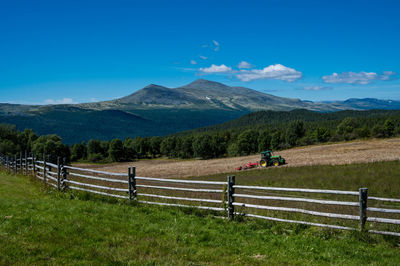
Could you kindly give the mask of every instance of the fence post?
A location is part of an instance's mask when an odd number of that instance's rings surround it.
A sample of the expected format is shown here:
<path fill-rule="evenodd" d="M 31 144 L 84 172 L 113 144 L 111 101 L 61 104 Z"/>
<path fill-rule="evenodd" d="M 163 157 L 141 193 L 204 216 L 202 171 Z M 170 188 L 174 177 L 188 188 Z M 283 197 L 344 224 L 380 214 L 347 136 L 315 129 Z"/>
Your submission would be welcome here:
<path fill-rule="evenodd" d="M 67 186 L 65 180 L 67 180 L 67 171 L 65 167 L 64 167 L 66 164 L 66 159 L 64 156 L 62 166 L 62 188 L 64 192 L 67 188 Z"/>
<path fill-rule="evenodd" d="M 131 182 L 132 184 L 131 173 L 131 167 L 128 167 L 128 186 L 129 200 L 132 200 L 133 198 L 132 186 Z"/>
<path fill-rule="evenodd" d="M 28 157 L 26 149 L 25 151 L 25 174 L 29 173 L 28 172 L 28 158 L 27 160 Z"/>
<path fill-rule="evenodd" d="M 10 171 L 9 162 L 9 158 L 10 157 L 6 156 L 6 163 L 7 171 L 9 174 Z"/>
<path fill-rule="evenodd" d="M 44 177 L 43 179 L 45 184 L 47 183 L 46 176 L 47 176 L 46 165 L 46 157 L 44 152 L 43 155 L 43 177 Z"/>
<path fill-rule="evenodd" d="M 36 178 L 36 158 L 34 152 L 32 155 L 33 160 L 32 158 L 33 166 L 33 173 L 35 176 Z"/>
<path fill-rule="evenodd" d="M 14 173 L 16 176 L 17 172 L 17 156 L 15 153 L 14 158 Z"/>
<path fill-rule="evenodd" d="M 365 230 L 365 226 L 367 218 L 367 207 L 368 189 L 366 188 L 360 188 L 359 191 L 359 196 L 360 214 L 360 229 L 361 231 Z"/>
<path fill-rule="evenodd" d="M 29 173 L 29 172 L 32 168 L 31 169 L 31 165 L 33 161 L 33 154 L 32 152 L 28 152 L 27 155 L 27 173 Z"/>
<path fill-rule="evenodd" d="M 20 172 L 22 173 L 22 152 L 20 152 L 20 156 L 19 167 Z"/>
<path fill-rule="evenodd" d="M 136 174 L 136 170 L 135 166 L 128 168 L 128 181 L 129 199 L 132 200 L 137 200 L 136 180 L 135 176 Z"/>
<path fill-rule="evenodd" d="M 29 165 L 28 170 L 34 171 L 33 170 L 33 166 L 34 156 L 32 151 L 31 153 L 30 151 L 29 156 L 31 159 L 29 161 L 28 167 Z"/>
<path fill-rule="evenodd" d="M 60 192 L 61 188 L 61 181 L 60 183 L 61 175 L 61 168 L 60 157 L 57 157 L 57 188 Z"/>
<path fill-rule="evenodd" d="M 228 218 L 231 220 L 235 219 L 234 218 L 234 206 L 233 204 L 234 200 L 233 193 L 234 195 L 234 190 L 233 186 L 235 185 L 235 176 L 228 176 L 227 181 L 227 190 L 228 208 Z"/>
<path fill-rule="evenodd" d="M 134 199 L 136 202 L 137 198 L 137 194 L 136 179 L 136 168 L 134 165 L 132 168 L 132 185 Z"/>

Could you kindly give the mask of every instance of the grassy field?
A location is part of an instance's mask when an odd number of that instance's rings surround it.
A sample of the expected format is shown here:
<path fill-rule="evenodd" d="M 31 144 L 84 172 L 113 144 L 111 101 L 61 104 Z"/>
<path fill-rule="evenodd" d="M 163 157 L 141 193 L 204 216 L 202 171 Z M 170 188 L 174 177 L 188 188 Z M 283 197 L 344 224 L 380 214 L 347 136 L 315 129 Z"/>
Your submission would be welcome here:
<path fill-rule="evenodd" d="M 276 152 L 276 154 L 284 157 L 287 163 L 284 167 L 293 167 L 317 165 L 342 165 L 358 163 L 367 163 L 381 161 L 399 160 L 400 156 L 400 138 L 391 138 L 389 139 L 381 139 L 359 140 L 346 142 L 332 143 L 328 143 L 321 145 L 313 145 L 289 149 Z M 256 162 L 260 160 L 260 154 L 255 155 L 205 160 L 173 160 L 164 158 L 151 160 L 141 160 L 133 162 L 102 164 L 93 164 L 77 163 L 76 166 L 112 172 L 126 173 L 128 167 L 135 165 L 137 175 L 142 176 L 168 178 L 175 178 L 195 176 L 199 177 L 223 173 L 232 173 L 236 168 L 249 162 Z"/>
<path fill-rule="evenodd" d="M 190 179 L 222 180 L 226 180 L 227 175 L 235 175 L 237 184 L 268 186 L 293 187 L 342 190 L 351 190 L 358 191 L 359 188 L 366 187 L 369 189 L 369 195 L 374 196 L 400 198 L 400 159 L 393 161 L 388 161 L 369 163 L 359 163 L 343 165 L 320 165 L 296 167 L 272 167 L 265 169 L 257 169 L 249 171 L 233 172 L 229 174 L 219 174 L 202 177 L 193 177 Z"/>
<path fill-rule="evenodd" d="M 214 218 L 212 214 L 189 209 L 166 208 L 129 204 L 123 201 L 113 201 L 85 194 L 60 193 L 45 187 L 39 182 L 23 176 L 12 176 L 0 172 L 0 264 L 58 264 L 139 264 L 147 265 L 170 264 L 241 264 L 369 264 L 399 265 L 400 261 L 399 250 L 399 238 L 366 235 L 356 232 L 333 231 L 304 226 L 296 226 L 256 220 L 247 220 L 230 222 L 219 218 Z"/>
<path fill-rule="evenodd" d="M 247 185 L 282 187 L 305 188 L 341 190 L 357 191 L 361 188 L 368 188 L 368 196 L 391 198 L 400 198 L 400 160 L 383 162 L 365 163 L 342 165 L 322 165 L 261 169 L 231 173 L 231 175 L 236 175 L 236 184 Z M 324 212 L 359 215 L 359 207 L 354 207 L 327 205 L 322 205 L 309 203 L 276 201 L 270 200 L 258 200 L 242 199 L 238 198 L 237 201 L 247 203 L 263 205 L 298 208 Z M 340 225 L 358 228 L 358 221 L 352 221 L 341 219 L 334 219 L 308 215 L 279 212 L 274 211 L 248 210 L 243 210 L 247 212 L 281 218 Z M 321 194 L 299 193 L 290 193 L 258 192 L 257 195 L 278 196 L 289 196 L 345 201 L 358 202 L 358 196 L 352 196 Z M 367 222 L 367 229 L 400 232 L 400 226 L 380 223 Z M 367 207 L 376 207 L 400 209 L 400 203 L 380 202 L 369 199 Z M 400 214 L 394 214 L 368 212 L 368 216 L 397 219 L 400 219 Z M 201 178 L 208 180 L 226 180 L 226 174 L 220 174 Z M 254 194 L 255 191 L 237 190 L 237 193 L 248 194 Z M 237 208 L 239 212 L 243 209 Z M 199 179 L 197 176 L 192 179 Z"/>

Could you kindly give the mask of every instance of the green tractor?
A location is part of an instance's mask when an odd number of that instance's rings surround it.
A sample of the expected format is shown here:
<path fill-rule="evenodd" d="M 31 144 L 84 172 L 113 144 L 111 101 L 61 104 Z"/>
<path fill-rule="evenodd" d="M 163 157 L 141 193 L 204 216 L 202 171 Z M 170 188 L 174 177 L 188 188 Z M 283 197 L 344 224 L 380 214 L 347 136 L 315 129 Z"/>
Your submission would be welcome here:
<path fill-rule="evenodd" d="M 258 164 L 262 167 L 273 166 L 278 166 L 284 164 L 285 164 L 285 159 L 280 156 L 273 156 L 271 151 L 269 150 L 261 152 L 261 157 L 260 164 Z"/>

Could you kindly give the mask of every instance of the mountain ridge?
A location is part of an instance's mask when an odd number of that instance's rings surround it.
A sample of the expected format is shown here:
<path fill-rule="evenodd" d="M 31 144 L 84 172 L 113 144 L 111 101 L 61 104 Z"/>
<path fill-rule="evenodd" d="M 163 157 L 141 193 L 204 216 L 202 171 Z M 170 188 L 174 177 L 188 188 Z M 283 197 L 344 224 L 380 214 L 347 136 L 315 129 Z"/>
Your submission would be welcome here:
<path fill-rule="evenodd" d="M 336 101 L 329 103 L 306 101 L 298 99 L 281 97 L 265 93 L 244 87 L 232 87 L 221 83 L 200 79 L 174 89 L 155 84 L 151 84 L 124 97 L 112 100 L 90 103 L 47 105 L 34 105 L 0 104 L 0 123 L 6 123 L 15 124 L 18 129 L 33 128 L 38 134 L 59 134 L 66 143 L 74 143 L 93 138 L 101 139 L 122 138 L 140 136 L 160 136 L 197 128 L 215 125 L 238 118 L 245 114 L 263 110 L 286 111 L 301 109 L 322 112 L 332 112 L 344 110 L 392 109 L 400 109 L 400 101 L 371 99 L 372 98 L 356 99 L 349 99 L 345 101 Z"/>
<path fill-rule="evenodd" d="M 281 111 L 303 108 L 318 111 L 336 111 L 342 109 L 333 107 L 323 103 L 316 103 L 308 101 L 303 101 L 299 99 L 281 97 L 244 87 L 237 86 L 233 87 L 217 82 L 202 79 L 198 79 L 188 84 L 174 88 L 170 88 L 155 84 L 151 84 L 127 96 L 114 100 L 108 102 L 116 104 L 125 104 L 139 106 L 152 106 L 165 107 L 194 108 L 201 109 L 214 108 L 229 109 L 244 111 L 273 110 L 283 110 Z"/>
<path fill-rule="evenodd" d="M 136 108 L 143 107 L 194 108 L 220 108 L 244 110 L 250 111 L 267 110 L 279 110 L 286 111 L 296 109 L 305 109 L 326 112 L 345 110 L 388 109 L 400 109 L 400 101 L 392 100 L 385 100 L 373 98 L 352 98 L 342 101 L 313 101 L 282 97 L 239 86 L 229 86 L 218 82 L 202 79 L 198 79 L 188 84 L 174 88 L 170 88 L 160 85 L 154 84 L 150 84 L 126 96 L 117 99 L 90 103 L 68 104 L 32 105 L 17 104 L 5 103 L 0 103 L 0 113 L 5 111 L 12 113 L 13 109 L 18 109 L 19 113 L 30 109 L 39 109 L 45 106 L 72 106 L 87 109 L 114 109 L 118 107 L 126 109 L 133 105 Z"/>

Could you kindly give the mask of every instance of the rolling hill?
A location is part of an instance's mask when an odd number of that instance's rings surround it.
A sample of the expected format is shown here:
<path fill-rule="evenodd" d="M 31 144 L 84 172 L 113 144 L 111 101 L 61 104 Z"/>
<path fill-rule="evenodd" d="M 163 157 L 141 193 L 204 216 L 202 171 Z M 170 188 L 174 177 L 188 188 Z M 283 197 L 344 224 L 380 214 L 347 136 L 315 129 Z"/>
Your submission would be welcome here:
<path fill-rule="evenodd" d="M 177 133 L 180 134 L 189 134 L 201 132 L 207 132 L 209 133 L 217 131 L 232 130 L 242 131 L 248 129 L 255 129 L 259 127 L 269 128 L 279 128 L 294 120 L 301 120 L 309 124 L 312 123 L 316 123 L 319 125 L 323 125 L 327 128 L 335 128 L 344 118 L 349 117 L 367 120 L 368 119 L 382 119 L 384 120 L 390 117 L 398 119 L 400 116 L 400 110 L 349 110 L 327 113 L 323 113 L 302 109 L 295 109 L 297 110 L 285 111 L 271 111 L 267 110 L 254 112 L 244 115 L 236 119 L 219 124 Z M 365 124 L 369 124 L 366 120 Z"/>
<path fill-rule="evenodd" d="M 39 134 L 57 134 L 62 137 L 65 143 L 75 143 L 92 139 L 103 139 L 122 138 L 140 136 L 159 136 L 197 128 L 215 125 L 238 118 L 249 113 L 262 110 L 287 111 L 297 109 L 303 109 L 321 112 L 332 112 L 344 110 L 393 109 L 400 109 L 400 102 L 371 99 L 351 99 L 341 102 L 313 102 L 275 96 L 247 88 L 241 87 L 232 87 L 216 82 L 200 79 L 189 84 L 176 88 L 169 88 L 152 84 L 125 97 L 108 101 L 89 103 L 65 105 L 32 105 L 0 104 L 0 123 L 15 124 L 19 130 L 31 128 Z"/>

